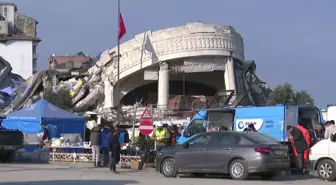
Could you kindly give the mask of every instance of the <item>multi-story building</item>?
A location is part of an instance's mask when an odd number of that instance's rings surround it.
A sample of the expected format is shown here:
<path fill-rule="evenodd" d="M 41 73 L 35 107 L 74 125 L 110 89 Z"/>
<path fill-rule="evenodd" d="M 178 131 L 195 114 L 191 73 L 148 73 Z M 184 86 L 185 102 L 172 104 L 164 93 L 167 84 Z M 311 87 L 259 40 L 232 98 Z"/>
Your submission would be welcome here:
<path fill-rule="evenodd" d="M 0 56 L 2 57 L 10 63 L 13 69 L 12 72 L 22 76 L 22 77 L 26 79 L 32 75 L 37 71 L 37 60 L 38 56 L 36 52 L 36 48 L 38 44 L 41 40 L 37 36 L 37 32 L 36 30 L 38 22 L 34 19 L 22 14 L 18 12 L 17 6 L 13 3 L 0 3 Z"/>
<path fill-rule="evenodd" d="M 90 57 L 82 52 L 80 52 L 73 56 L 66 55 L 62 56 L 56 56 L 53 54 L 49 59 L 49 67 L 50 69 L 54 69 L 62 72 L 66 72 L 72 70 L 85 69 L 83 70 L 88 69 L 93 66 L 98 59 L 99 58 L 94 58 Z"/>

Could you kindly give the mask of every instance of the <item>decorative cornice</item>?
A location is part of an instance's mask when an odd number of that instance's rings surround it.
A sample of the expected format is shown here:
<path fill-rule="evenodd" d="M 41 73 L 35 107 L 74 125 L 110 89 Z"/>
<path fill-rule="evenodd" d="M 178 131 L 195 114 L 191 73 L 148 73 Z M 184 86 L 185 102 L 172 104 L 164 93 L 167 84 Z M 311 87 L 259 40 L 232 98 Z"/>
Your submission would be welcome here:
<path fill-rule="evenodd" d="M 244 61 L 244 46 L 242 37 L 230 26 L 225 26 L 197 23 L 193 23 L 191 24 L 187 24 L 183 26 L 161 30 L 153 32 L 149 31 L 136 35 L 135 38 L 126 42 L 120 46 L 121 55 L 120 64 L 120 77 L 121 79 L 141 69 L 162 61 L 165 61 L 178 58 L 205 56 L 230 56 L 232 51 L 232 56 L 240 61 Z M 116 75 L 116 70 L 115 65 L 111 65 L 109 71 Z M 116 48 L 109 50 L 112 51 L 116 50 Z"/>

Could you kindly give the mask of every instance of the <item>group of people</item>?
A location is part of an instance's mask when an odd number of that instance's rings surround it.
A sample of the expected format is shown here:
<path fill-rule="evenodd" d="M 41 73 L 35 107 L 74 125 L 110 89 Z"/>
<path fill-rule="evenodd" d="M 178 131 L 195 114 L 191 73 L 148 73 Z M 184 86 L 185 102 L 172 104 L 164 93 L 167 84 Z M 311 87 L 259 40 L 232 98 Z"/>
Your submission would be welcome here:
<path fill-rule="evenodd" d="M 100 126 L 96 126 L 91 130 L 90 139 L 90 145 L 91 145 L 94 167 L 108 166 L 108 163 L 111 171 L 117 174 L 116 165 L 120 162 L 120 158 L 121 146 L 122 145 L 129 142 L 129 136 L 127 130 L 120 128 L 117 126 L 111 127 L 113 126 L 106 126 L 102 127 Z M 101 152 L 104 155 L 101 159 Z"/>
<path fill-rule="evenodd" d="M 156 128 L 153 134 L 153 138 L 155 142 L 156 148 L 158 150 L 160 150 L 168 146 L 174 146 L 176 143 L 176 141 L 181 134 L 179 129 L 177 125 L 171 124 L 171 123 L 166 126 L 168 127 L 164 127 L 163 123 L 158 123 L 156 126 Z"/>
<path fill-rule="evenodd" d="M 309 149 L 312 145 L 311 134 L 304 126 L 300 121 L 297 126 L 289 126 L 287 127 L 289 138 L 291 145 L 292 152 L 295 158 L 296 167 L 303 170 L 307 167 L 307 163 L 309 158 Z"/>
<path fill-rule="evenodd" d="M 296 166 L 301 169 L 303 169 L 307 167 L 307 163 L 309 159 L 309 149 L 312 145 L 315 137 L 313 134 L 317 134 L 311 132 L 307 129 L 305 127 L 300 121 L 298 125 L 299 126 L 288 126 L 287 129 L 289 135 L 289 139 L 291 143 L 293 152 L 292 152 L 296 158 Z M 330 120 L 325 123 L 325 127 L 324 138 L 326 139 L 335 137 L 336 129 L 335 121 L 334 120 Z"/>

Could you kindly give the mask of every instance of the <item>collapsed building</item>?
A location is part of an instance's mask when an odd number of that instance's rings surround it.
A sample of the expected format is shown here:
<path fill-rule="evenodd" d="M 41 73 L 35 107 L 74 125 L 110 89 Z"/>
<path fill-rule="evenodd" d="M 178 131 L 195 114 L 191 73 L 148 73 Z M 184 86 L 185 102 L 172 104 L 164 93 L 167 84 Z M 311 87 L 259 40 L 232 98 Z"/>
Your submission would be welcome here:
<path fill-rule="evenodd" d="M 174 114 L 182 109 L 184 112 L 193 111 L 198 108 L 207 108 L 216 95 L 231 99 L 224 100 L 231 106 L 246 105 L 265 105 L 271 88 L 255 74 L 256 70 L 256 62 L 245 60 L 243 39 L 231 26 L 227 26 L 199 23 L 189 23 L 183 26 L 154 31 L 148 31 L 137 35 L 132 39 L 120 45 L 120 56 L 116 55 L 116 47 L 103 52 L 95 65 L 87 70 L 74 74 L 70 71 L 65 73 L 50 69 L 37 73 L 15 88 L 14 97 L 8 106 L 4 108 L 3 113 L 8 113 L 30 105 L 42 97 L 45 88 L 52 88 L 54 93 L 58 93 L 62 89 L 68 90 L 72 98 L 73 107 L 72 111 L 79 112 L 94 111 L 102 114 L 103 119 L 107 121 L 116 121 L 116 107 L 119 102 L 122 106 L 122 119 L 126 122 L 138 115 L 133 108 L 135 104 L 145 106 L 152 105 L 155 119 L 170 116 L 183 117 L 183 114 Z M 120 78 L 117 82 L 117 73 L 118 57 L 120 57 Z M 219 94 L 217 90 L 226 90 L 224 96 Z M 115 88 L 118 82 L 120 86 L 120 92 Z"/>

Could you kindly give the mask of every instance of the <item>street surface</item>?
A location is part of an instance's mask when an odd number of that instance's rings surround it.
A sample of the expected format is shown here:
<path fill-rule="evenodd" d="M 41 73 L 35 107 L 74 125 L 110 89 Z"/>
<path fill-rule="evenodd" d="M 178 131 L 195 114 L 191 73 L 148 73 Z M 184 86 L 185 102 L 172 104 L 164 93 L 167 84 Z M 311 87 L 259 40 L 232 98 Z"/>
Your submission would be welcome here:
<path fill-rule="evenodd" d="M 152 169 L 145 169 L 141 171 L 137 171 L 128 169 L 119 169 L 120 173 L 119 175 L 113 174 L 106 168 L 92 169 L 92 164 L 83 164 L 77 163 L 73 167 L 71 163 L 55 163 L 51 164 L 0 164 L 0 185 L 79 185 L 130 185 L 134 184 L 143 185 L 208 185 L 221 185 L 229 183 L 232 185 L 255 185 L 270 184 L 274 185 L 278 184 L 303 185 L 326 184 L 335 184 L 331 182 L 325 182 L 310 176 L 283 176 L 271 181 L 262 181 L 257 178 L 251 178 L 250 180 L 242 181 L 234 181 L 224 176 L 216 176 L 204 178 L 196 178 L 189 176 L 185 176 L 178 178 L 167 179 L 158 174 Z"/>

